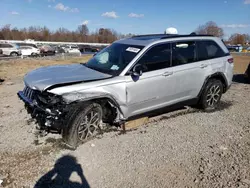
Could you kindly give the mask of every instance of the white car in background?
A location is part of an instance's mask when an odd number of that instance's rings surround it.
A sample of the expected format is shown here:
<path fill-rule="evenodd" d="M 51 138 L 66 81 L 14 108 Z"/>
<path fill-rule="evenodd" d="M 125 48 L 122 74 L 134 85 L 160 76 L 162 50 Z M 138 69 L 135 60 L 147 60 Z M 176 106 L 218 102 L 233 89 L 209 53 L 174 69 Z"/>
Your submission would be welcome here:
<path fill-rule="evenodd" d="M 14 44 L 8 43 L 0 43 L 0 49 L 2 50 L 2 54 L 6 56 L 13 56 L 13 57 L 21 55 L 21 52 L 18 46 Z"/>
<path fill-rule="evenodd" d="M 19 49 L 21 50 L 21 54 L 24 56 L 36 56 L 40 55 L 40 50 L 37 48 L 30 46 L 21 46 Z"/>
<path fill-rule="evenodd" d="M 68 47 L 64 48 L 65 52 L 68 53 L 76 53 L 80 54 L 81 53 L 78 47 L 79 46 L 66 46 Z"/>

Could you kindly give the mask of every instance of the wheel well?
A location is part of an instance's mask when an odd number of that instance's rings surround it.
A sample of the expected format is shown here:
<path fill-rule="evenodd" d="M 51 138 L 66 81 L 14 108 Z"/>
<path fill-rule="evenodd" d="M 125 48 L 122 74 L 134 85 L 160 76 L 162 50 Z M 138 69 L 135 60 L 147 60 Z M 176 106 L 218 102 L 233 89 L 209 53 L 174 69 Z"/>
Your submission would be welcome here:
<path fill-rule="evenodd" d="M 95 99 L 91 100 L 91 102 L 95 102 L 101 105 L 103 112 L 103 122 L 111 124 L 113 124 L 116 118 L 119 111 L 118 107 L 116 105 L 111 99 L 107 98 L 97 98 L 99 99 Z"/>
<path fill-rule="evenodd" d="M 222 82 L 223 86 L 223 92 L 225 92 L 228 85 L 228 84 L 225 78 L 222 74 L 215 74 L 211 76 L 210 76 L 206 83 L 210 80 L 213 79 L 220 80 Z"/>

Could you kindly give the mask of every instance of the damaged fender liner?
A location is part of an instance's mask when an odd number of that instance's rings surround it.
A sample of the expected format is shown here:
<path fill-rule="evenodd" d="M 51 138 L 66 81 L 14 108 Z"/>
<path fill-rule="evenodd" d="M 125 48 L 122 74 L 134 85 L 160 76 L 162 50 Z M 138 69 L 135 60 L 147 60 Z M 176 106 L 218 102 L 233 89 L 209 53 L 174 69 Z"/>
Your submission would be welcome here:
<path fill-rule="evenodd" d="M 97 100 L 108 99 L 108 101 L 112 107 L 115 107 L 117 112 L 117 116 L 114 123 L 122 123 L 125 119 L 119 104 L 117 102 L 113 96 L 107 93 L 95 93 L 97 92 L 91 93 L 81 93 L 75 92 L 73 93 L 69 93 L 65 94 L 62 96 L 64 101 L 67 103 L 65 104 L 69 104 L 77 102 L 82 102 L 86 101 Z"/>

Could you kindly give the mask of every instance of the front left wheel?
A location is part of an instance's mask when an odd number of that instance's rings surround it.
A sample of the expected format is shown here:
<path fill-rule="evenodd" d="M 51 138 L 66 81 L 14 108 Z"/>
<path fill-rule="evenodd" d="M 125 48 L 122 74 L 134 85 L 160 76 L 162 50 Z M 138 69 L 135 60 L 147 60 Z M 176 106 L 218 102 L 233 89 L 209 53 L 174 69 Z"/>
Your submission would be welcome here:
<path fill-rule="evenodd" d="M 103 113 L 101 105 L 97 103 L 87 103 L 89 104 L 84 104 L 74 108 L 72 112 L 67 119 L 68 119 L 67 126 L 64 128 L 62 133 L 63 139 L 67 145 L 71 148 L 76 149 L 78 145 L 87 141 L 91 138 L 97 135 L 101 130 L 101 126 Z"/>

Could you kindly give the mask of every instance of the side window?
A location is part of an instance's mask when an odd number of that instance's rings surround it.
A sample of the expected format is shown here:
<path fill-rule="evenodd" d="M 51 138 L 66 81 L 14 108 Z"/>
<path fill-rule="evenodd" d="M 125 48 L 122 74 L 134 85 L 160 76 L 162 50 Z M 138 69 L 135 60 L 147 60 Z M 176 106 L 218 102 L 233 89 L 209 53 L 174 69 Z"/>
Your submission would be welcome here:
<path fill-rule="evenodd" d="M 153 47 L 143 55 L 137 64 L 142 64 L 144 68 L 143 72 L 147 72 L 157 70 L 166 68 L 170 67 L 171 59 L 171 49 L 170 44 L 160 44 L 158 45 Z"/>
<path fill-rule="evenodd" d="M 172 48 L 172 66 L 177 66 L 186 64 L 191 63 L 197 61 L 196 54 L 196 45 L 195 41 L 183 41 L 179 42 L 173 43 Z"/>
<path fill-rule="evenodd" d="M 210 59 L 217 58 L 225 56 L 225 52 L 220 48 L 216 42 L 212 41 L 197 41 L 198 51 L 198 57 L 199 61 Z"/>
<path fill-rule="evenodd" d="M 2 43 L 1 46 L 1 48 L 12 48 L 12 46 L 11 45 Z"/>

